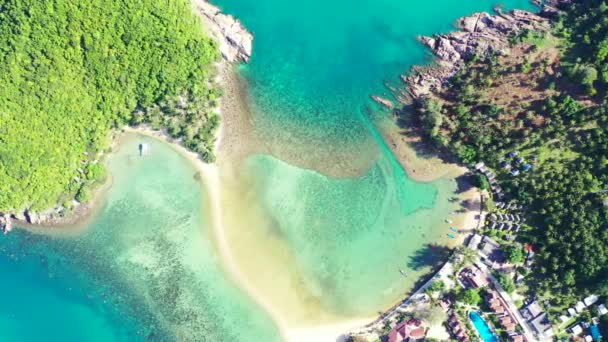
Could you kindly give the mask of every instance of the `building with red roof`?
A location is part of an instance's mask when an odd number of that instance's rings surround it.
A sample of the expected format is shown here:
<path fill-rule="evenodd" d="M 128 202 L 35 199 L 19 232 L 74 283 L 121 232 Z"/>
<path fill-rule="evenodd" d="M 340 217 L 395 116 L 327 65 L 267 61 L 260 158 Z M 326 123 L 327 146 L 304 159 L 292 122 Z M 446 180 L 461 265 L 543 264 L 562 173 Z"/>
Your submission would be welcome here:
<path fill-rule="evenodd" d="M 401 323 L 394 327 L 391 331 L 388 336 L 388 342 L 408 342 L 420 340 L 423 340 L 425 336 L 425 329 L 422 325 L 421 321 L 413 318 L 407 321 Z"/>

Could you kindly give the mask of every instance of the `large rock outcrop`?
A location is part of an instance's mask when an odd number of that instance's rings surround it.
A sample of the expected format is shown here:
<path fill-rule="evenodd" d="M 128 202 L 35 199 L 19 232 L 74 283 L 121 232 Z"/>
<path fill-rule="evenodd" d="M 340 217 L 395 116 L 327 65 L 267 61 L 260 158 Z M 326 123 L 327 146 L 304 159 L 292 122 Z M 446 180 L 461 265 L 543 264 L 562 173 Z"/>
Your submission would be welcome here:
<path fill-rule="evenodd" d="M 5 234 L 9 233 L 12 229 L 12 221 L 10 216 L 2 213 L 0 213 L 0 230 Z"/>
<path fill-rule="evenodd" d="M 436 66 L 423 68 L 419 67 L 414 67 L 408 76 L 401 76 L 407 84 L 407 93 L 415 99 L 421 98 L 440 88 L 463 66 L 466 59 L 474 55 L 483 56 L 491 54 L 504 54 L 510 47 L 509 39 L 519 32 L 526 29 L 534 31 L 548 31 L 550 27 L 549 19 L 527 11 L 514 10 L 507 13 L 494 15 L 483 12 L 475 13 L 473 15 L 461 18 L 456 22 L 460 30 L 446 34 L 438 34 L 431 37 L 419 37 L 420 41 L 431 49 L 436 58 Z"/>
<path fill-rule="evenodd" d="M 229 15 L 223 14 L 219 8 L 209 3 L 205 0 L 194 0 L 193 5 L 195 10 L 201 17 L 206 27 L 210 32 L 220 43 L 220 51 L 224 59 L 230 62 L 240 62 L 238 61 L 248 62 L 251 56 L 252 51 L 253 35 L 245 29 L 241 22 Z"/>

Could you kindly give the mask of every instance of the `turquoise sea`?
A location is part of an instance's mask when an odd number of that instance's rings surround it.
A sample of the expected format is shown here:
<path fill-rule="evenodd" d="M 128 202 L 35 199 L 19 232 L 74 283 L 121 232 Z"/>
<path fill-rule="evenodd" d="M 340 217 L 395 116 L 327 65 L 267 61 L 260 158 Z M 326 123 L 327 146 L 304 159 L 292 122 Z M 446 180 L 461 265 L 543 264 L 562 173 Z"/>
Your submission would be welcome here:
<path fill-rule="evenodd" d="M 494 0 L 447 0 L 425 1 L 391 0 L 318 0 L 296 1 L 254 0 L 214 0 L 222 9 L 240 19 L 255 35 L 253 56 L 249 63 L 238 70 L 247 84 L 254 129 L 273 153 L 252 155 L 239 167 L 248 192 L 254 193 L 246 201 L 260 203 L 261 216 L 266 217 L 264 226 L 237 222 L 227 228 L 237 240 L 241 229 L 258 230 L 259 234 L 240 246 L 255 246 L 260 236 L 279 236 L 276 250 L 287 249 L 293 251 L 292 260 L 266 275 L 267 279 L 280 278 L 286 269 L 297 269 L 300 275 L 295 281 L 300 296 L 338 317 L 369 316 L 393 304 L 415 285 L 422 275 L 446 258 L 432 245 L 449 243 L 447 219 L 451 212 L 461 208 L 451 199 L 458 188 L 453 179 L 441 179 L 428 183 L 418 183 L 409 178 L 384 141 L 379 126 L 386 126 L 387 114 L 370 100 L 371 95 L 391 96 L 386 85 L 401 86 L 400 76 L 413 65 L 432 61 L 427 50 L 416 40 L 417 36 L 449 31 L 458 17 L 482 10 L 489 11 L 498 3 Z M 502 1 L 503 8 L 533 8 L 526 0 Z M 269 253 L 264 262 L 271 265 L 277 253 Z M 353 177 L 353 170 L 367 162 L 368 166 Z M 276 300 L 278 306 L 294 307 L 286 301 Z"/>
<path fill-rule="evenodd" d="M 457 17 L 481 10 L 491 10 L 496 0 L 441 0 L 421 2 L 402 0 L 213 0 L 227 12 L 239 18 L 255 34 L 254 53 L 251 63 L 239 69 L 248 86 L 255 130 L 277 153 L 252 155 L 239 166 L 239 177 L 248 185 L 241 198 L 255 202 L 239 204 L 244 208 L 255 207 L 265 224 L 236 224 L 225 228 L 234 245 L 256 254 L 238 253 L 237 264 L 255 256 L 269 267 L 244 273 L 271 281 L 287 271 L 297 274 L 297 289 L 325 312 L 344 317 L 372 315 L 410 290 L 420 275 L 442 259 L 428 245 L 447 242 L 444 218 L 458 206 L 449 200 L 458 185 L 450 178 L 430 183 L 417 183 L 408 178 L 382 139 L 377 124 L 387 115 L 369 102 L 369 95 L 388 93 L 383 82 L 399 85 L 399 76 L 412 65 L 429 62 L 427 51 L 414 39 L 417 35 L 448 31 Z M 135 136 L 108 160 L 113 184 L 100 215 L 82 232 L 39 235 L 20 229 L 0 239 L 0 276 L 5 298 L 0 303 L 0 341 L 278 341 L 275 324 L 224 273 L 208 226 L 205 193 L 189 162 L 164 144 Z M 325 174 L 306 161 L 314 154 L 314 160 L 346 168 L 360 159 L 373 160 L 358 176 Z M 272 268 L 276 260 L 254 239 L 243 239 L 249 231 L 254 236 L 270 236 L 285 249 L 286 269 Z M 145 140 L 153 147 L 151 156 L 137 158 L 137 143 Z M 532 8 L 526 0 L 501 1 L 506 8 Z M 224 213 L 237 218 L 242 213 Z M 287 320 L 297 325 L 297 318 Z"/>
<path fill-rule="evenodd" d="M 206 218 L 206 200 L 202 185 L 191 163 L 164 143 L 137 135 L 129 135 L 109 160 L 109 170 L 113 176 L 113 184 L 99 217 L 84 232 L 74 228 L 55 231 L 52 235 L 38 235 L 19 229 L 0 239 L 0 271 L 3 295 L 0 304 L 0 341 L 7 341 L 248 341 L 279 341 L 277 331 L 271 319 L 236 287 L 223 271 L 212 241 Z M 151 154 L 139 158 L 138 143 L 149 143 Z"/>

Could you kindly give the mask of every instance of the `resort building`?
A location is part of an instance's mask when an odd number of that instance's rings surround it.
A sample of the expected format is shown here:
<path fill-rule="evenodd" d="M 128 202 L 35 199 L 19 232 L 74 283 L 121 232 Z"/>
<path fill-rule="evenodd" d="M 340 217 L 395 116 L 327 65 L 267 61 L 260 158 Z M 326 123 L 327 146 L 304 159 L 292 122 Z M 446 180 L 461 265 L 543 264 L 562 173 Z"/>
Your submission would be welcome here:
<path fill-rule="evenodd" d="M 498 292 L 494 290 L 489 290 L 486 298 L 486 302 L 489 307 L 494 314 L 498 317 L 499 324 L 505 331 L 509 333 L 513 333 L 516 331 L 519 324 L 518 321 L 513 312 L 511 312 L 508 305 Z"/>
<path fill-rule="evenodd" d="M 513 342 L 523 342 L 525 341 L 525 337 L 524 336 L 520 334 L 518 334 L 510 336 L 510 340 Z"/>
<path fill-rule="evenodd" d="M 486 169 L 487 171 L 487 168 L 486 168 L 484 163 L 482 162 L 478 162 L 480 163 L 475 164 L 474 168 L 479 171 L 481 172 L 485 172 Z"/>
<path fill-rule="evenodd" d="M 575 308 L 578 313 L 582 313 L 586 308 L 585 304 L 581 301 L 580 301 L 576 303 Z"/>
<path fill-rule="evenodd" d="M 538 303 L 538 302 L 534 301 L 524 308 L 521 312 L 523 317 L 528 320 L 531 320 L 537 317 L 543 312 L 542 309 Z"/>
<path fill-rule="evenodd" d="M 553 336 L 553 332 L 552 325 L 548 317 L 547 313 L 544 312 L 531 321 L 530 324 L 533 328 L 541 340 L 545 340 L 550 338 Z"/>
<path fill-rule="evenodd" d="M 589 296 L 583 299 L 583 301 L 584 305 L 588 307 L 596 303 L 598 300 L 599 299 L 597 295 L 592 294 L 592 295 Z"/>
<path fill-rule="evenodd" d="M 468 246 L 470 249 L 477 250 L 479 245 L 480 244 L 482 240 L 482 236 L 478 234 L 474 234 L 469 241 Z"/>
<path fill-rule="evenodd" d="M 579 335 L 583 332 L 583 328 L 579 325 L 577 324 L 570 329 L 572 334 L 575 335 Z"/>
<path fill-rule="evenodd" d="M 425 329 L 422 324 L 420 320 L 413 318 L 399 324 L 392 329 L 388 336 L 388 342 L 411 342 L 425 339 Z"/>
<path fill-rule="evenodd" d="M 542 340 L 548 339 L 553 336 L 552 325 L 548 318 L 547 314 L 544 312 L 538 302 L 534 301 L 526 306 L 521 312 L 522 315 L 525 320 L 528 321 L 528 325 L 531 326 L 537 336 Z"/>
<path fill-rule="evenodd" d="M 453 311 L 449 315 L 448 323 L 448 327 L 453 336 L 460 342 L 469 342 L 470 340 L 467 331 L 465 327 Z"/>
<path fill-rule="evenodd" d="M 506 332 L 510 332 L 514 331 L 517 325 L 509 316 L 502 316 L 499 321 L 501 326 L 505 329 Z"/>
<path fill-rule="evenodd" d="M 507 260 L 506 255 L 500 248 L 500 245 L 494 240 L 486 236 L 484 236 L 482 240 L 483 244 L 483 248 L 479 251 L 482 257 L 482 261 L 492 268 L 497 268 Z"/>
<path fill-rule="evenodd" d="M 470 268 L 466 268 L 461 271 L 459 275 L 459 279 L 464 288 L 482 288 L 488 285 L 489 281 L 485 273 L 476 267 L 472 267 Z"/>

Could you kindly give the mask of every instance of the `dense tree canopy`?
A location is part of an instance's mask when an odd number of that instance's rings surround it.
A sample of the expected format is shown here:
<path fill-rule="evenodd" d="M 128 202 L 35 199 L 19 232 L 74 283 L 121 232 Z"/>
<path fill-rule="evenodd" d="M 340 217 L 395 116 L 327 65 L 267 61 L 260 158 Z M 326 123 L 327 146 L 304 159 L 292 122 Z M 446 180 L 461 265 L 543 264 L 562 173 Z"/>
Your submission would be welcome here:
<path fill-rule="evenodd" d="M 565 11 L 555 23 L 555 31 L 543 38 L 543 34 L 527 32 L 518 37 L 512 37 L 514 54 L 507 56 L 476 56 L 450 81 L 450 86 L 418 104 L 420 123 L 429 138 L 458 155 L 461 161 L 470 165 L 482 160 L 493 169 L 508 201 L 517 201 L 525 207 L 526 227 L 518 238 L 535 249 L 537 262 L 529 280 L 536 295 L 552 299 L 560 305 L 570 304 L 591 292 L 608 295 L 608 92 L 608 6 L 605 1 L 585 0 L 564 7 Z M 509 249 L 508 254 L 510 262 L 520 263 L 525 259 L 521 249 Z M 519 151 L 517 159 L 509 156 L 511 151 Z M 524 172 L 523 163 L 529 163 L 533 167 Z M 511 173 L 513 169 L 522 170 L 517 177 Z"/>
<path fill-rule="evenodd" d="M 584 0 L 563 8 L 567 10 L 566 15 L 562 16 L 559 25 L 562 35 L 567 38 L 570 45 L 566 55 L 571 76 L 585 86 L 587 93 L 594 95 L 598 88 L 602 95 L 606 95 L 608 82 L 608 5 L 604 0 Z"/>
<path fill-rule="evenodd" d="M 102 173 L 95 164 L 99 152 L 106 148 L 109 130 L 127 123 L 148 122 L 158 128 L 165 126 L 176 136 L 185 136 L 187 145 L 208 158 L 213 146 L 212 133 L 219 121 L 209 110 L 219 93 L 209 85 L 211 65 L 218 57 L 216 44 L 203 34 L 199 20 L 193 15 L 189 2 L 185 0 L 114 0 L 100 1 L 36 0 L 0 1 L 0 127 L 0 211 L 10 212 L 29 207 L 34 210 L 45 209 L 59 202 L 70 200 L 79 192 L 84 200 L 87 186 Z M 134 119 L 133 113 L 139 113 L 140 117 Z"/>
<path fill-rule="evenodd" d="M 478 305 L 481 301 L 481 297 L 480 290 L 478 289 L 469 288 L 461 292 L 458 299 L 464 303 L 468 304 L 469 305 Z"/>

